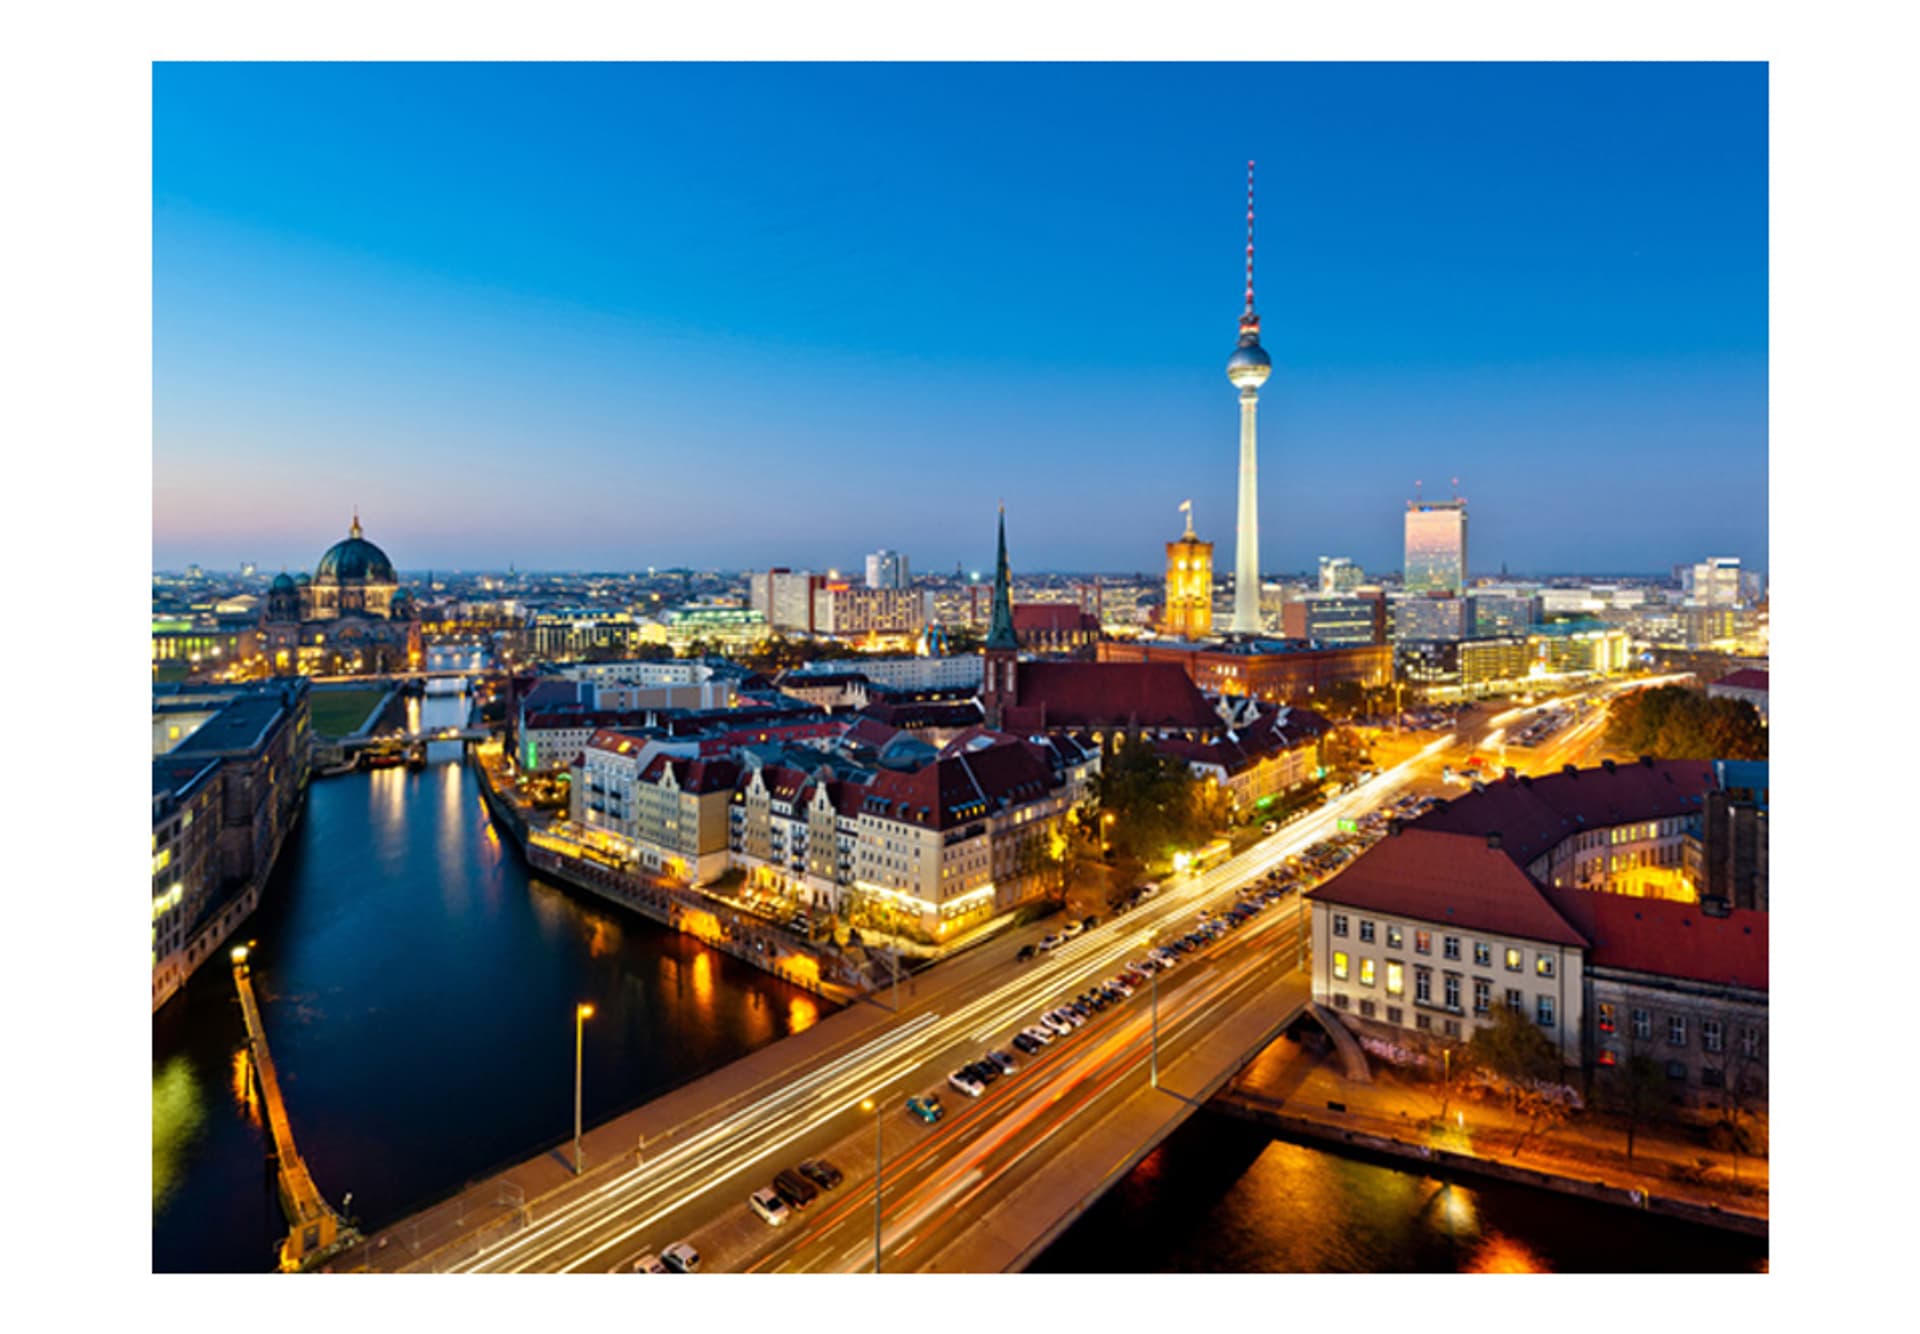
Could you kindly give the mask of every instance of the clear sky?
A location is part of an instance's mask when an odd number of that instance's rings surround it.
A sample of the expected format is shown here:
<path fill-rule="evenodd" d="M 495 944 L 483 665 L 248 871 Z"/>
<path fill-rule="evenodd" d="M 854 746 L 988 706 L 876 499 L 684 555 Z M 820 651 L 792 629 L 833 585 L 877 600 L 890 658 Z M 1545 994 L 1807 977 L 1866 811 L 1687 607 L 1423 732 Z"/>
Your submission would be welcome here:
<path fill-rule="evenodd" d="M 1261 396 L 1262 567 L 1301 570 L 1325 553 L 1397 570 L 1403 509 L 1416 481 L 1469 498 L 1474 572 L 1650 572 L 1715 553 L 1767 566 L 1767 79 L 1763 65 L 568 65 L 157 66 L 154 75 L 154 557 L 157 565 L 309 569 L 359 506 L 366 531 L 404 569 L 848 566 L 881 545 L 908 552 L 916 569 L 991 568 L 995 501 L 1005 498 L 1015 569 L 1156 570 L 1188 496 L 1223 568 L 1232 561 L 1238 408 L 1224 373 L 1241 301 L 1245 162 L 1259 161 L 1259 306 L 1274 371 Z"/>

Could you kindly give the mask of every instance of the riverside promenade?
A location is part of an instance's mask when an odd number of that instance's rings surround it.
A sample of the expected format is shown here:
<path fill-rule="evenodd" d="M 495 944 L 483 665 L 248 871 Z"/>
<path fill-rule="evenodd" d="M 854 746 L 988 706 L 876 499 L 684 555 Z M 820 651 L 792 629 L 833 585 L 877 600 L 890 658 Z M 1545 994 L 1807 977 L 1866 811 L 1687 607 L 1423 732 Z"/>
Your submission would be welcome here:
<path fill-rule="evenodd" d="M 1624 1129 L 1606 1118 L 1589 1115 L 1537 1133 L 1498 1100 L 1472 1097 L 1458 1088 L 1444 1108 L 1441 1087 L 1377 1068 L 1367 1083 L 1345 1077 L 1325 1056 L 1285 1038 L 1264 1050 L 1213 1103 L 1215 1109 L 1265 1127 L 1284 1140 L 1361 1151 L 1412 1161 L 1435 1175 L 1477 1175 L 1646 1210 L 1749 1235 L 1767 1235 L 1769 1168 L 1765 1157 L 1734 1157 L 1678 1136 L 1670 1127 L 1642 1126 L 1629 1159 Z"/>

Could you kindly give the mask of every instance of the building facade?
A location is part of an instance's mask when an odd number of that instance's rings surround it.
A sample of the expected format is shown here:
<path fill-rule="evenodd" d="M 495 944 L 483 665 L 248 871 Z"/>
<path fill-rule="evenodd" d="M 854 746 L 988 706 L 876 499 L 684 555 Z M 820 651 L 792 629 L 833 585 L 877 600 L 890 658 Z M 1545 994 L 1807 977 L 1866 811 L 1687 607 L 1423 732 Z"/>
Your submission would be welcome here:
<path fill-rule="evenodd" d="M 1457 498 L 1445 501 L 1409 501 L 1405 518 L 1403 586 L 1408 593 L 1443 591 L 1460 597 L 1468 587 L 1468 519 L 1466 501 Z"/>
<path fill-rule="evenodd" d="M 1161 621 L 1163 633 L 1184 640 L 1202 640 L 1212 635 L 1214 586 L 1213 573 L 1213 543 L 1198 539 L 1193 530 L 1190 503 L 1182 507 L 1187 511 L 1186 529 L 1180 539 L 1166 543 L 1165 603 Z"/>

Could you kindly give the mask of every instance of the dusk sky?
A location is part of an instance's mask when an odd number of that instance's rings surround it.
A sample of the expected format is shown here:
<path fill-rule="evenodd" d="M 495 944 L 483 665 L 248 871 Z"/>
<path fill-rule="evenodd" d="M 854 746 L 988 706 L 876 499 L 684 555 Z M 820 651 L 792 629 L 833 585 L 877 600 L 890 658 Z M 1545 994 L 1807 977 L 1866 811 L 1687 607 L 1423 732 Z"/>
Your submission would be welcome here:
<path fill-rule="evenodd" d="M 1375 571 L 1400 568 L 1401 515 L 1415 484 L 1469 498 L 1473 572 L 1654 572 L 1715 553 L 1767 567 L 1767 75 L 1762 65 L 1271 65 L 1249 66 L 159 65 L 154 69 L 154 562 L 307 570 L 359 509 L 367 532 L 402 569 L 850 566 L 881 545 L 905 551 L 918 571 L 991 568 L 995 502 L 1004 497 L 1015 569 L 1157 570 L 1188 496 L 1223 569 L 1232 561 L 1238 414 L 1224 370 L 1240 311 L 1246 160 L 1259 162 L 1259 314 L 1275 370 L 1260 396 L 1262 567 L 1279 573 L 1340 553 Z"/>

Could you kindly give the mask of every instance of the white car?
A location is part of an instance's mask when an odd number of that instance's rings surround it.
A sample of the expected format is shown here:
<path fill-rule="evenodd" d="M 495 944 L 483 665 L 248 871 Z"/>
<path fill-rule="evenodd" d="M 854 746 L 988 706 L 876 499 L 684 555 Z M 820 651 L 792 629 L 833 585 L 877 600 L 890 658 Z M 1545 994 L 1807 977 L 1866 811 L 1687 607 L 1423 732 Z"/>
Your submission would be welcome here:
<path fill-rule="evenodd" d="M 1041 951 L 1051 951 L 1063 943 L 1063 939 L 1058 935 L 1049 934 L 1037 943 Z"/>
<path fill-rule="evenodd" d="M 1053 1035 L 1062 1037 L 1072 1034 L 1075 1026 L 1068 1018 L 1057 1011 L 1050 1011 L 1042 1016 L 1042 1022 Z"/>
<path fill-rule="evenodd" d="M 1270 835 L 1278 832 L 1278 822 L 1269 820 L 1264 823 L 1262 827 L 1263 833 Z"/>
<path fill-rule="evenodd" d="M 769 1225 L 778 1226 L 787 1221 L 790 1215 L 790 1211 L 787 1205 L 776 1192 L 770 1189 L 763 1189 L 753 1193 L 750 1197 L 750 1204 L 754 1211 Z"/>
<path fill-rule="evenodd" d="M 1085 929 L 1083 924 L 1077 920 L 1066 924 L 1063 928 L 1061 934 L 1064 939 L 1071 939 L 1077 936 Z"/>
<path fill-rule="evenodd" d="M 977 1098 L 984 1093 L 985 1087 L 976 1079 L 962 1071 L 954 1071 L 948 1077 L 948 1084 L 959 1092 L 971 1098 Z"/>
<path fill-rule="evenodd" d="M 1052 1030 L 1042 1024 L 1036 1024 L 1021 1030 L 1023 1034 L 1032 1040 L 1042 1045 L 1050 1044 L 1057 1036 Z"/>
<path fill-rule="evenodd" d="M 696 1273 L 700 1266 L 700 1256 L 696 1249 L 686 1242 L 676 1242 L 665 1248 L 661 1253 L 662 1260 L 671 1271 L 684 1274 Z"/>
<path fill-rule="evenodd" d="M 634 1260 L 631 1267 L 631 1272 L 639 1274 L 662 1274 L 670 1272 L 664 1262 L 652 1252 L 648 1252 Z"/>

